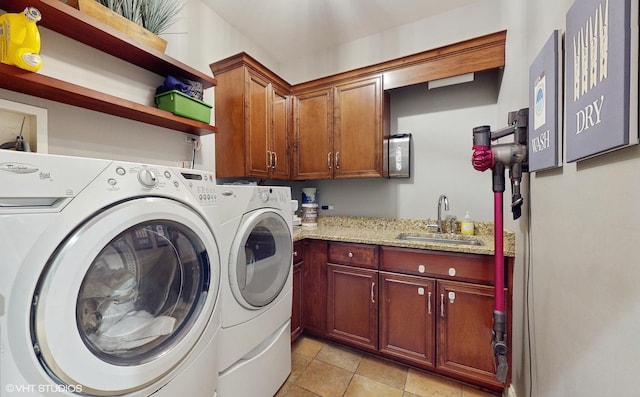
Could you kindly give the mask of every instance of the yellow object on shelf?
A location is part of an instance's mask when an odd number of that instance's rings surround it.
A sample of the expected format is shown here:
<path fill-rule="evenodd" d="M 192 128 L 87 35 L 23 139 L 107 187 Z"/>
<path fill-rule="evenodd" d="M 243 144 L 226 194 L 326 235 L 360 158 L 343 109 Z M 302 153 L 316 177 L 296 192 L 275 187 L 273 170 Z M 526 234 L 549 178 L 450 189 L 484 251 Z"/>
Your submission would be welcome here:
<path fill-rule="evenodd" d="M 28 7 L 21 13 L 7 13 L 0 16 L 0 61 L 3 63 L 16 66 L 23 69 L 34 72 L 38 71 L 42 65 L 42 61 L 39 54 L 41 46 L 40 36 L 38 28 L 36 24 L 41 18 L 41 14 L 39 10 L 34 7 Z"/>

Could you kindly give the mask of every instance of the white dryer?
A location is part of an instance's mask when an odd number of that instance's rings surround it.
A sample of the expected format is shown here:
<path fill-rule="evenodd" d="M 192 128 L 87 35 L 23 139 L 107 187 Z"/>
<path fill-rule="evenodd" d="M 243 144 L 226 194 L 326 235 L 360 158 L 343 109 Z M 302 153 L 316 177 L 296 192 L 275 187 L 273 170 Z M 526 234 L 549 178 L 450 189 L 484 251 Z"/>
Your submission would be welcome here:
<path fill-rule="evenodd" d="M 221 240 L 222 273 L 221 291 L 222 301 L 222 326 L 220 336 L 220 374 L 218 392 L 220 397 L 272 397 L 287 378 L 291 370 L 290 324 L 292 301 L 292 236 L 291 195 L 289 187 L 277 187 L 225 185 L 218 188 L 221 220 L 220 232 Z"/>
<path fill-rule="evenodd" d="M 166 397 L 178 395 L 208 397 L 216 396 L 218 355 L 220 262 L 217 232 L 208 219 L 217 219 L 216 186 L 212 173 L 114 161 L 18 152 L 2 151 L 0 157 L 0 270 L 0 374 L 2 396 L 142 396 Z"/>

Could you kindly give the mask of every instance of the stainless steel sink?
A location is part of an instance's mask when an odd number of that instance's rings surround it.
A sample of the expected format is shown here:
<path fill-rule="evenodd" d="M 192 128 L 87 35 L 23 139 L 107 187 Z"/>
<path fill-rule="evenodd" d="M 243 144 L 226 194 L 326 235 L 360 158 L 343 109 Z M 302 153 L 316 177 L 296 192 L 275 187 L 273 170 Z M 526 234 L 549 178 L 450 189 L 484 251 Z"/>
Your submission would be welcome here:
<path fill-rule="evenodd" d="M 457 237 L 436 236 L 428 235 L 424 235 L 408 233 L 401 233 L 395 239 L 423 242 L 428 243 L 447 244 L 460 245 L 483 246 L 483 242 L 476 239 Z"/>

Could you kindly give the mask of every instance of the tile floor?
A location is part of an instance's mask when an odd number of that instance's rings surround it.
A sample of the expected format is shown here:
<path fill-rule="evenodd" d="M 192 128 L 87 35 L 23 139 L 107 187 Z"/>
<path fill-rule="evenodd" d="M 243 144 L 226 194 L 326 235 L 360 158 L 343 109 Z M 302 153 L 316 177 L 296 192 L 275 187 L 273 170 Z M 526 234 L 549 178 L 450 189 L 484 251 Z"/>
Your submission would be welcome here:
<path fill-rule="evenodd" d="M 358 351 L 303 335 L 292 344 L 292 372 L 275 397 L 477 397 L 493 397 L 493 395 L 465 385 L 368 355 Z"/>

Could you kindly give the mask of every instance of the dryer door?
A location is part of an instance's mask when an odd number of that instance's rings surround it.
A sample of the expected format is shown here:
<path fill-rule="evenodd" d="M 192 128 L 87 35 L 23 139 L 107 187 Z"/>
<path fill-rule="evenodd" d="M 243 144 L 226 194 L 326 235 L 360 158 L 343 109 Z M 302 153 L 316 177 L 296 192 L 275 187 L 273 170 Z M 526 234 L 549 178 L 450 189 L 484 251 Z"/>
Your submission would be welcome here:
<path fill-rule="evenodd" d="M 245 307 L 251 309 L 259 309 L 271 303 L 280 293 L 285 285 L 292 267 L 292 237 L 290 228 L 285 219 L 276 212 L 269 209 L 261 209 L 245 215 L 242 220 L 237 234 L 232 244 L 229 267 L 229 275 L 231 288 L 237 301 Z"/>
<path fill-rule="evenodd" d="M 118 395 L 142 389 L 156 384 L 160 387 L 171 378 L 170 374 L 192 350 L 209 322 L 216 301 L 219 282 L 219 253 L 213 234 L 200 215 L 185 205 L 169 199 L 145 198 L 122 203 L 97 214 L 74 231 L 52 256 L 36 290 L 32 315 L 32 337 L 39 360 L 48 373 L 60 383 L 80 388 L 83 393 L 99 395 Z"/>

